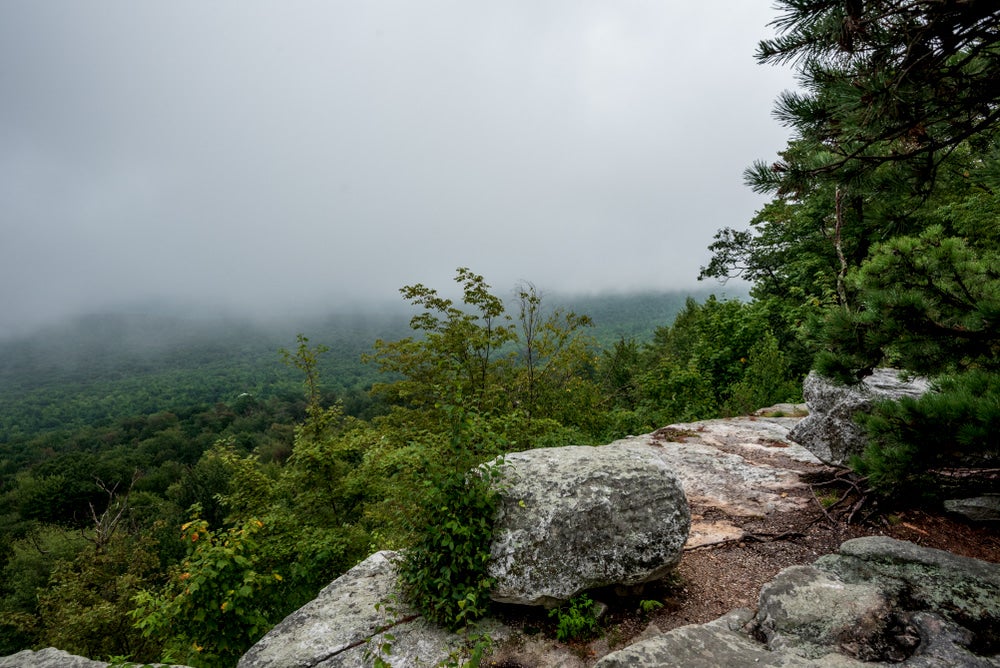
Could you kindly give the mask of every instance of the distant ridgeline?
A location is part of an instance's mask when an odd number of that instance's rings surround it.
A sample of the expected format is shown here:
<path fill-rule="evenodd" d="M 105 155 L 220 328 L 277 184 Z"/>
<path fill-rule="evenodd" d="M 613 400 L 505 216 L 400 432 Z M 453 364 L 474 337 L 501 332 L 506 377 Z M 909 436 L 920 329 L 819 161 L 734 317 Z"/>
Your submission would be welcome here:
<path fill-rule="evenodd" d="M 234 400 L 244 392 L 260 398 L 301 396 L 301 377 L 281 363 L 280 349 L 293 347 L 296 333 L 302 332 L 313 342 L 330 348 L 320 360 L 324 389 L 339 396 L 365 390 L 380 377 L 375 367 L 361 362 L 377 338 L 394 339 L 412 334 L 407 324 L 412 313 L 401 309 L 393 313 L 348 313 L 266 327 L 250 320 L 191 318 L 153 313 L 115 313 L 85 316 L 37 331 L 32 336 L 0 342 L 0 443 L 50 430 L 102 424 L 119 417 L 142 415 Z M 622 338 L 646 341 L 657 327 L 669 325 L 690 296 L 702 302 L 712 291 L 702 291 L 578 297 L 552 297 L 553 305 L 591 316 L 595 326 L 589 332 L 602 348 Z"/>
<path fill-rule="evenodd" d="M 721 299 L 748 299 L 747 289 L 733 289 L 721 290 L 717 287 L 681 292 L 651 292 L 622 295 L 601 295 L 568 297 L 553 295 L 552 300 L 557 306 L 590 316 L 594 324 L 590 333 L 602 348 L 608 348 L 620 339 L 633 339 L 641 343 L 649 340 L 657 328 L 672 324 L 677 314 L 683 309 L 688 298 L 702 302 L 714 293 Z"/>
<path fill-rule="evenodd" d="M 375 381 L 386 380 L 375 365 L 361 360 L 379 338 L 393 340 L 415 335 L 408 322 L 416 310 L 402 306 L 394 310 L 337 313 L 309 319 L 265 324 L 249 319 L 183 315 L 178 309 L 137 311 L 83 316 L 39 330 L 29 337 L 0 341 L 0 483 L 12 480 L 15 474 L 42 462 L 56 474 L 61 467 L 81 468 L 81 452 L 108 455 L 111 449 L 125 448 L 134 459 L 142 449 L 161 453 L 156 458 L 191 463 L 218 438 L 230 438 L 247 451 L 259 446 L 280 454 L 293 426 L 304 418 L 305 404 L 301 372 L 282 363 L 281 349 L 293 349 L 297 332 L 305 333 L 311 344 L 328 348 L 318 361 L 325 402 L 341 401 L 345 414 L 367 419 L 383 409 L 367 391 Z M 656 328 L 670 325 L 689 297 L 703 302 L 711 291 L 575 297 L 545 297 L 546 309 L 562 308 L 590 316 L 594 324 L 586 331 L 600 349 L 608 349 L 621 339 L 648 342 Z M 74 456 L 73 465 L 62 460 Z"/>

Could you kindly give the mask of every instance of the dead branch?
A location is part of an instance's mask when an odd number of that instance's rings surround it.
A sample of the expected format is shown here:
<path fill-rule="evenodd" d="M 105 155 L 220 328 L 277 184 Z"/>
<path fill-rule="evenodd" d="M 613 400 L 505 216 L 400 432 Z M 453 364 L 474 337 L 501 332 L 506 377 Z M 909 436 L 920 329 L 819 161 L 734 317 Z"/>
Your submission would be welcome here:
<path fill-rule="evenodd" d="M 80 533 L 84 538 L 93 543 L 97 552 L 101 553 L 109 543 L 118 529 L 125 520 L 131 507 L 129 503 L 129 498 L 134 485 L 141 478 L 140 470 L 135 470 L 128 487 L 123 494 L 117 494 L 118 484 L 110 485 L 95 476 L 95 481 L 98 487 L 108 495 L 108 503 L 104 511 L 98 515 L 93 503 L 88 503 L 90 515 L 93 525 L 93 535 L 87 535 L 82 528 Z"/>

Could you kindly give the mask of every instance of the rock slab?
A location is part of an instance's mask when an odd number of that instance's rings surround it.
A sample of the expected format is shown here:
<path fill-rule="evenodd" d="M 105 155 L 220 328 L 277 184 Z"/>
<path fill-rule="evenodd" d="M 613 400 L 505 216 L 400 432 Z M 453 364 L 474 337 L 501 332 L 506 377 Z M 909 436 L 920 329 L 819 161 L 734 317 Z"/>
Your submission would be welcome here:
<path fill-rule="evenodd" d="M 979 496 L 967 498 L 945 500 L 943 504 L 946 510 L 962 515 L 975 522 L 1000 522 L 1000 494 L 985 494 Z"/>
<path fill-rule="evenodd" d="M 400 558 L 397 552 L 383 551 L 371 555 L 321 591 L 315 599 L 287 617 L 256 643 L 239 661 L 238 668 L 339 668 L 371 666 L 381 645 L 388 641 L 391 645 L 391 663 L 398 668 L 421 665 L 437 665 L 453 656 L 459 656 L 464 648 L 465 638 L 430 624 L 402 600 L 397 589 L 396 561 Z M 479 630 L 501 641 L 510 631 L 498 623 L 487 620 Z"/>
<path fill-rule="evenodd" d="M 4 657 L 0 657 L 0 667 L 5 668 L 106 668 L 109 664 L 78 656 L 72 655 L 67 652 L 53 648 L 48 648 L 37 651 L 26 650 Z"/>
<path fill-rule="evenodd" d="M 0 657 L 0 668 L 109 668 L 109 666 L 121 664 L 111 664 L 71 654 L 65 651 L 50 647 L 36 651 L 30 650 L 24 650 L 12 655 Z M 189 668 L 185 666 L 172 664 L 168 666 L 158 664 L 143 664 L 152 668 L 163 666 L 167 668 Z"/>
<path fill-rule="evenodd" d="M 505 455 L 499 489 L 501 501 L 493 536 L 488 574 L 496 580 L 490 596 L 497 602 L 553 607 L 588 589 L 612 585 L 630 586 L 661 579 L 671 571 L 679 561 L 690 527 L 690 512 L 683 488 L 672 470 L 647 447 L 614 444 L 603 446 L 572 446 L 539 449 Z"/>
<path fill-rule="evenodd" d="M 878 369 L 856 386 L 839 385 L 813 371 L 808 375 L 803 384 L 803 394 L 810 414 L 801 420 L 789 434 L 789 438 L 807 448 L 824 463 L 836 466 L 845 466 L 852 456 L 861 454 L 865 450 L 866 442 L 864 431 L 854 420 L 854 414 L 861 412 L 870 412 L 874 402 L 882 400 L 897 400 L 903 397 L 918 397 L 930 390 L 929 381 L 923 378 L 903 379 L 897 369 Z"/>
<path fill-rule="evenodd" d="M 682 627 L 632 645 L 607 656 L 596 664 L 597 668 L 651 667 L 666 668 L 705 668 L 729 665 L 858 667 L 876 665 L 895 665 L 919 668 L 937 666 L 1000 667 L 1000 566 L 884 537 L 866 537 L 845 542 L 837 554 L 823 556 L 812 565 L 787 567 L 762 589 L 757 613 L 741 609 L 707 624 Z"/>

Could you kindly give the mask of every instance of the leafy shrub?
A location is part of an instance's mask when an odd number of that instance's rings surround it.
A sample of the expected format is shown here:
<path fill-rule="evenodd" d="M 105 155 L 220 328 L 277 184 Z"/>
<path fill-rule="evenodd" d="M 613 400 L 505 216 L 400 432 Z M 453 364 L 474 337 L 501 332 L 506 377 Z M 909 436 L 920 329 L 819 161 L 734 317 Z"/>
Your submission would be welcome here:
<path fill-rule="evenodd" d="M 145 637 L 133 627 L 128 615 L 132 607 L 132 598 L 145 587 L 157 584 L 159 564 L 153 541 L 147 537 L 134 537 L 121 533 L 115 535 L 99 549 L 89 548 L 84 550 L 72 561 L 59 562 L 52 573 L 47 587 L 38 591 L 40 646 L 53 646 L 77 655 L 98 657 L 122 653 L 147 658 L 158 656 L 160 649 L 157 640 Z"/>
<path fill-rule="evenodd" d="M 135 610 L 131 613 L 143 635 L 162 641 L 166 650 L 173 652 L 186 663 L 195 666 L 231 666 L 262 635 L 270 628 L 281 598 L 281 575 L 261 568 L 257 534 L 264 526 L 260 520 L 251 518 L 239 526 L 223 531 L 212 531 L 205 520 L 195 519 L 183 526 L 181 539 L 188 544 L 188 556 L 172 573 L 171 582 L 160 592 L 142 591 L 134 597 Z"/>
<path fill-rule="evenodd" d="M 558 640 L 564 642 L 572 640 L 586 639 L 595 636 L 598 630 L 598 623 L 595 604 L 585 593 L 571 599 L 567 605 L 551 610 L 548 616 L 557 618 L 557 625 L 556 636 Z"/>
<path fill-rule="evenodd" d="M 649 615 L 658 610 L 664 607 L 662 602 L 654 599 L 642 599 L 639 604 L 639 610 L 644 616 Z"/>
<path fill-rule="evenodd" d="M 453 630 L 468 626 L 486 613 L 492 581 L 485 573 L 490 554 L 489 548 L 499 496 L 492 486 L 500 474 L 501 462 L 481 466 L 470 475 L 454 474 L 446 475 L 430 492 L 427 523 L 418 533 L 416 544 L 408 550 L 399 570 L 402 589 L 407 599 L 430 621 Z"/>

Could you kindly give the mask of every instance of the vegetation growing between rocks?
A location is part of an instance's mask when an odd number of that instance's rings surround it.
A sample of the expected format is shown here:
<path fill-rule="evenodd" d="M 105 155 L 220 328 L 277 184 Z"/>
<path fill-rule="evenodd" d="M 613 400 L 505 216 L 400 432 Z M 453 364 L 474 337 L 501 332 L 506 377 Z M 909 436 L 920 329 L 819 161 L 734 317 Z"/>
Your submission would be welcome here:
<path fill-rule="evenodd" d="M 596 614 L 596 603 L 585 594 L 579 594 L 564 605 L 549 612 L 549 616 L 557 620 L 556 637 L 559 641 L 566 642 L 574 640 L 585 640 L 591 638 L 597 634 L 599 627 L 599 621 Z"/>
<path fill-rule="evenodd" d="M 407 550 L 399 568 L 400 582 L 405 598 L 426 618 L 453 631 L 468 627 L 484 616 L 488 610 L 492 580 L 487 573 L 493 525 L 498 507 L 498 495 L 496 487 L 503 466 L 501 460 L 479 466 L 471 474 L 452 474 L 432 486 L 427 503 L 426 522 L 416 530 L 416 540 Z"/>
<path fill-rule="evenodd" d="M 1000 452 L 1000 376 L 981 370 L 940 377 L 935 392 L 916 398 L 904 398 L 897 402 L 881 402 L 871 415 L 859 416 L 871 436 L 871 444 L 854 466 L 874 487 L 895 498 L 924 498 L 928 501 L 939 501 L 949 493 L 975 496 L 996 491 L 993 478 L 985 476 L 976 479 L 976 471 L 991 466 Z"/>

